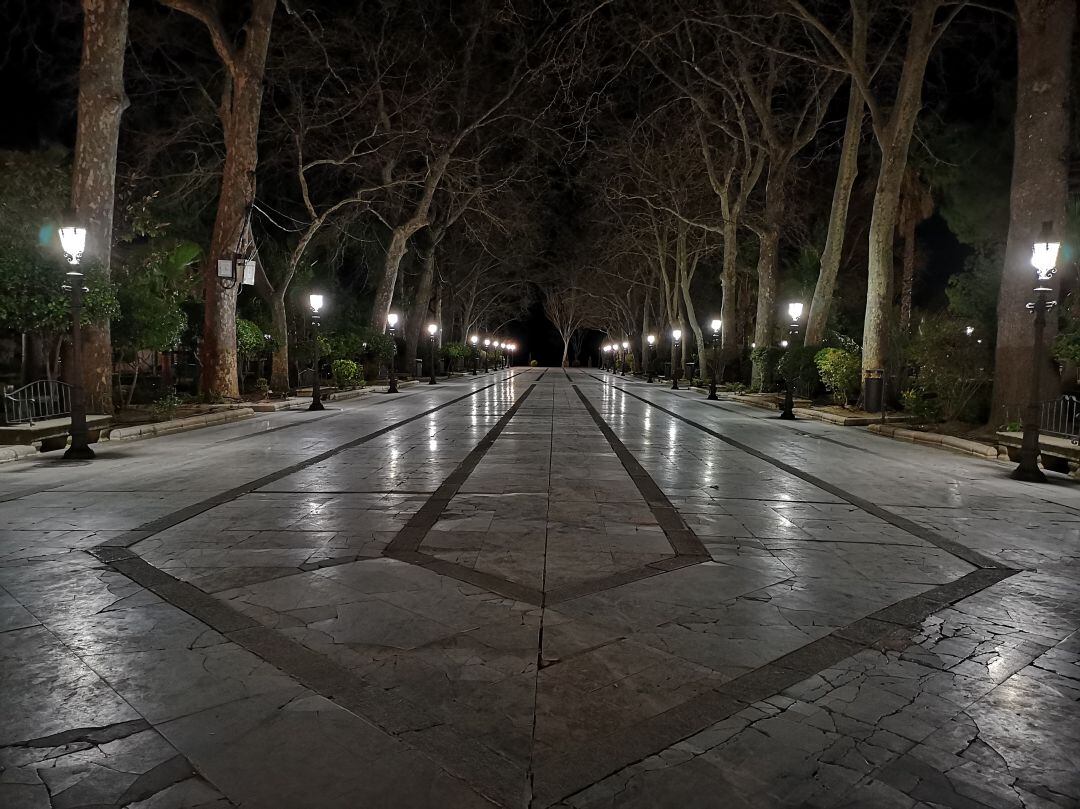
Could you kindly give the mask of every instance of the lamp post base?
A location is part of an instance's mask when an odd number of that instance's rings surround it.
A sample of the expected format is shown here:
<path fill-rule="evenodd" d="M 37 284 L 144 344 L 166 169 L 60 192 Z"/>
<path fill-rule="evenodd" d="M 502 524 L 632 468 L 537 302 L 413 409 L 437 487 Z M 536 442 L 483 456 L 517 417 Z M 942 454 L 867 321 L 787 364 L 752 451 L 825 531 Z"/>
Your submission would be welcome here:
<path fill-rule="evenodd" d="M 321 400 L 313 400 L 307 409 L 309 411 L 321 411 L 326 410 Z"/>
<path fill-rule="evenodd" d="M 72 446 L 66 450 L 63 456 L 63 460 L 90 460 L 95 458 L 95 452 L 89 447 L 90 446 Z"/>
<path fill-rule="evenodd" d="M 716 386 L 715 382 L 711 382 L 709 388 L 707 399 L 714 401 L 718 400 Z"/>
<path fill-rule="evenodd" d="M 1048 480 L 1045 475 L 1037 465 L 1033 467 L 1022 461 L 1010 475 L 1011 479 L 1027 482 L 1044 483 Z"/>

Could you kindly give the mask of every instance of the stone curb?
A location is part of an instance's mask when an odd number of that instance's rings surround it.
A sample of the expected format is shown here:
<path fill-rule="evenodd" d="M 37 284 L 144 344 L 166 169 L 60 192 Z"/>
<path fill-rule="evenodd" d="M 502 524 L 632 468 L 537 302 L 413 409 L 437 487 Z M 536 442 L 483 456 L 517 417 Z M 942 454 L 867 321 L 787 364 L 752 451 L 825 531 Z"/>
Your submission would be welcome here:
<path fill-rule="evenodd" d="M 880 416 L 871 414 L 862 416 L 852 415 L 841 415 L 827 411 L 796 407 L 793 411 L 796 416 L 843 426 L 863 426 L 880 425 Z M 886 415 L 886 425 L 890 422 L 908 423 L 910 418 L 900 415 Z"/>
<path fill-rule="evenodd" d="M 6 446 L 0 446 L 0 464 L 30 458 L 39 454 L 38 449 L 32 445 L 8 445 Z"/>
<path fill-rule="evenodd" d="M 150 424 L 115 428 L 111 429 L 108 434 L 108 440 L 112 441 L 144 439 L 229 423 L 253 417 L 256 411 L 249 407 L 243 407 L 206 414 Z"/>
<path fill-rule="evenodd" d="M 988 459 L 996 459 L 1000 456 L 997 446 L 960 438 L 953 436 L 907 429 L 875 423 L 868 425 L 867 429 L 871 432 L 893 439 L 948 449 Z"/>
<path fill-rule="evenodd" d="M 283 400 L 256 402 L 250 404 L 250 408 L 257 413 L 273 412 L 306 408 L 311 402 L 311 396 L 288 397 Z M 323 401 L 342 401 L 365 397 L 378 393 L 385 393 L 388 388 L 385 384 L 378 386 L 366 386 L 362 388 L 334 392 L 326 394 L 322 397 Z M 398 382 L 399 389 L 417 385 L 419 381 L 413 380 Z"/>

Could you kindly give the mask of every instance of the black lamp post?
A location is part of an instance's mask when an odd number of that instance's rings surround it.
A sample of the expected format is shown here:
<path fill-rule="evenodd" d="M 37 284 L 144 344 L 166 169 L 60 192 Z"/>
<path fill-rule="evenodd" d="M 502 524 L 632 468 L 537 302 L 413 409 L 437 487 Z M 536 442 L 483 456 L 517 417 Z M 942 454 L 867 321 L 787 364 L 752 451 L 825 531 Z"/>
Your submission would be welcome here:
<path fill-rule="evenodd" d="M 319 370 L 320 353 L 319 334 L 321 323 L 319 311 L 323 304 L 323 296 L 319 294 L 310 294 L 309 301 L 312 311 L 311 319 L 313 332 L 314 352 L 312 395 L 312 401 L 308 409 L 310 411 L 321 411 L 325 409 L 321 398 L 321 386 Z"/>
<path fill-rule="evenodd" d="M 1010 476 L 1014 479 L 1029 482 L 1046 482 L 1046 477 L 1038 465 L 1040 428 L 1039 421 L 1039 406 L 1041 371 L 1043 359 L 1042 346 L 1047 314 L 1057 303 L 1048 297 L 1053 291 L 1049 284 L 1056 271 L 1056 264 L 1060 243 L 1051 241 L 1053 222 L 1044 222 L 1040 241 L 1033 245 L 1032 264 L 1036 269 L 1037 283 L 1034 289 L 1035 301 L 1027 303 L 1027 308 L 1034 313 L 1033 344 L 1033 359 L 1031 371 L 1029 398 L 1024 410 L 1022 439 L 1019 464 Z"/>
<path fill-rule="evenodd" d="M 387 319 L 388 331 L 392 346 L 389 373 L 389 385 L 387 393 L 394 394 L 399 393 L 396 374 L 396 359 L 397 349 L 395 335 L 399 316 L 395 313 L 389 313 Z"/>
<path fill-rule="evenodd" d="M 655 336 L 650 334 L 646 337 L 645 356 L 646 382 L 651 384 L 653 380 L 651 356 L 656 340 Z"/>
<path fill-rule="evenodd" d="M 621 375 L 624 376 L 626 375 L 626 368 L 628 360 L 629 341 L 622 341 L 622 364 Z"/>
<path fill-rule="evenodd" d="M 489 338 L 485 338 L 483 342 L 484 346 L 484 374 L 488 373 L 489 369 L 491 340 Z"/>
<path fill-rule="evenodd" d="M 479 339 L 477 335 L 473 335 L 470 340 L 472 359 L 472 375 L 476 377 L 478 370 L 478 360 L 479 356 L 478 345 Z"/>
<path fill-rule="evenodd" d="M 682 333 L 680 329 L 672 329 L 673 348 L 672 371 L 671 370 L 672 381 L 671 390 L 679 390 L 678 381 L 681 376 L 681 369 L 679 359 L 680 342 Z"/>
<path fill-rule="evenodd" d="M 789 333 L 789 339 L 782 342 L 783 347 L 788 348 L 794 344 L 794 337 L 798 335 L 799 321 L 804 305 L 800 302 L 793 302 L 788 305 L 788 313 L 790 318 Z M 796 420 L 793 410 L 793 383 L 791 379 L 793 369 L 789 362 L 789 370 L 785 378 L 785 393 L 783 407 L 779 418 L 786 420 Z"/>
<path fill-rule="evenodd" d="M 720 340 L 720 335 L 722 323 L 719 319 L 713 319 L 710 324 L 712 331 L 711 339 L 712 359 L 709 370 L 710 376 L 709 391 L 707 396 L 708 400 L 718 400 L 717 391 L 717 385 L 718 359 L 717 354 L 719 350 Z"/>
<path fill-rule="evenodd" d="M 68 282 L 63 288 L 71 293 L 72 326 L 71 373 L 71 444 L 62 457 L 66 460 L 89 460 L 96 456 L 90 447 L 86 419 L 85 386 L 83 376 L 81 318 L 84 292 L 88 291 L 84 286 L 84 274 L 73 268 L 78 266 L 85 246 L 86 230 L 80 227 L 66 227 L 60 229 L 60 237 L 65 256 L 73 269 L 67 273 Z"/>
<path fill-rule="evenodd" d="M 427 326 L 427 330 L 429 334 L 429 361 L 430 365 L 429 372 L 429 385 L 437 384 L 435 363 L 436 361 L 436 337 L 438 330 L 437 324 L 432 323 Z"/>

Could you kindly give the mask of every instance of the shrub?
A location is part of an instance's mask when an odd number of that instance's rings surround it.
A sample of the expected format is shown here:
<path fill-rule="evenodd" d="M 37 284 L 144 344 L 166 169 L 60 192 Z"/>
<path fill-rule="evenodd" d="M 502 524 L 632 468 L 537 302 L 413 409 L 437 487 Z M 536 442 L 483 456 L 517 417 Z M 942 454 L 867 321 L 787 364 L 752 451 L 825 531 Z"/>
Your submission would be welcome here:
<path fill-rule="evenodd" d="M 926 398 L 936 399 L 941 420 L 978 420 L 985 403 L 979 400 L 988 394 L 991 376 L 992 359 L 988 345 L 965 333 L 965 321 L 953 317 L 936 315 L 926 317 L 919 325 L 908 349 L 909 359 L 916 369 L 915 389 L 921 390 Z"/>
<path fill-rule="evenodd" d="M 269 384 L 266 378 L 262 377 L 257 377 L 255 384 L 255 389 L 262 399 L 266 399 L 270 391 Z"/>
<path fill-rule="evenodd" d="M 903 391 L 901 398 L 903 408 L 905 412 L 912 416 L 915 423 L 922 424 L 928 424 L 942 421 L 941 404 L 936 394 L 927 391 L 921 387 L 917 386 Z"/>
<path fill-rule="evenodd" d="M 183 402 L 182 398 L 174 392 L 170 392 L 161 397 L 152 404 L 151 408 L 153 413 L 158 417 L 164 420 L 172 419 Z"/>
<path fill-rule="evenodd" d="M 360 381 L 360 369 L 356 362 L 348 359 L 336 359 L 331 364 L 331 372 L 337 387 L 342 388 L 354 386 Z"/>
<path fill-rule="evenodd" d="M 236 323 L 237 349 L 240 355 L 246 357 L 252 356 L 265 347 L 266 342 L 263 330 L 256 324 L 250 320 L 238 319 Z"/>
<path fill-rule="evenodd" d="M 814 361 L 818 369 L 822 383 L 832 395 L 835 402 L 840 405 L 847 405 L 858 393 L 860 382 L 861 358 L 859 353 L 841 348 L 823 348 L 815 354 Z"/>
<path fill-rule="evenodd" d="M 536 368 L 538 364 L 537 360 L 533 359 L 535 360 L 530 360 L 529 365 L 531 367 Z"/>
<path fill-rule="evenodd" d="M 777 365 L 777 371 L 782 379 L 790 382 L 795 390 L 807 396 L 813 396 L 821 382 L 821 378 L 815 360 L 815 356 L 819 351 L 819 346 L 792 346 L 785 350 Z"/>
<path fill-rule="evenodd" d="M 391 337 L 387 334 L 379 332 L 373 332 L 369 330 L 364 336 L 362 347 L 365 356 L 377 361 L 385 361 L 390 359 L 394 353 L 394 343 Z"/>
<path fill-rule="evenodd" d="M 751 352 L 751 358 L 753 365 L 753 373 L 752 386 L 756 391 L 763 392 L 775 390 L 777 385 L 777 365 L 785 350 L 775 346 L 755 347 Z"/>

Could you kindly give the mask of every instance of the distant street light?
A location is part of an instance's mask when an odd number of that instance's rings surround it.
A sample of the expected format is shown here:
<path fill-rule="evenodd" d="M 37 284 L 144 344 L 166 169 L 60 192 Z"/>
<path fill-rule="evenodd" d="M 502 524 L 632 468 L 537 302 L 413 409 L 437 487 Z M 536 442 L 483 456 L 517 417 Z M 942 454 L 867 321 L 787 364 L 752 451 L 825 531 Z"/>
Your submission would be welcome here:
<path fill-rule="evenodd" d="M 650 334 L 646 338 L 647 347 L 646 348 L 645 364 L 647 377 L 646 382 L 651 383 L 653 382 L 652 369 L 652 364 L 650 360 L 650 356 L 654 348 L 656 340 L 655 336 Z"/>
<path fill-rule="evenodd" d="M 716 356 L 719 349 L 719 345 L 722 322 L 718 319 L 713 319 L 710 324 L 712 332 L 712 361 L 710 369 L 710 380 L 708 398 L 710 400 L 718 400 L 717 391 L 717 385 L 718 357 Z"/>
<path fill-rule="evenodd" d="M 788 372 L 785 376 L 785 396 L 782 410 L 779 417 L 785 420 L 792 420 L 796 419 L 793 409 L 793 380 L 789 377 L 793 376 L 793 362 L 788 362 Z M 788 304 L 788 313 L 790 320 L 789 335 L 793 338 L 799 333 L 799 322 L 804 308 L 802 302 L 793 302 Z M 783 340 L 780 345 L 786 349 L 789 345 L 789 340 Z"/>
<path fill-rule="evenodd" d="M 437 383 L 435 365 L 435 355 L 436 337 L 438 330 L 438 324 L 432 323 L 426 326 L 429 334 L 430 352 L 430 376 L 428 384 L 433 385 Z"/>
<path fill-rule="evenodd" d="M 626 372 L 626 368 L 628 355 L 629 343 L 628 341 L 623 341 L 621 345 L 622 347 L 622 376 L 625 376 Z"/>
<path fill-rule="evenodd" d="M 671 376 L 672 376 L 672 390 L 679 390 L 678 381 L 681 376 L 681 369 L 679 361 L 679 352 L 682 333 L 680 329 L 673 329 L 671 333 L 673 341 L 673 356 Z"/>
<path fill-rule="evenodd" d="M 1039 448 L 1039 405 L 1043 338 L 1047 312 L 1055 306 L 1057 302 L 1048 298 L 1053 289 L 1048 285 L 1055 273 L 1060 243 L 1052 240 L 1053 223 L 1048 221 L 1043 224 L 1040 240 L 1033 245 L 1031 262 L 1036 270 L 1035 301 L 1027 304 L 1027 308 L 1034 312 L 1033 351 L 1029 397 L 1024 412 L 1023 436 L 1020 451 L 1020 461 L 1011 478 L 1029 482 L 1046 482 L 1046 477 L 1038 466 Z"/>
<path fill-rule="evenodd" d="M 478 370 L 479 348 L 478 350 L 479 337 L 476 335 L 472 335 L 470 339 L 472 358 L 472 375 L 477 375 Z"/>
<path fill-rule="evenodd" d="M 486 337 L 483 342 L 484 348 L 484 373 L 486 374 L 489 370 L 491 339 Z"/>
<path fill-rule="evenodd" d="M 81 323 L 83 296 L 87 289 L 84 285 L 84 275 L 76 269 L 84 251 L 87 232 L 85 228 L 74 226 L 59 228 L 59 234 L 65 257 L 72 269 L 66 275 L 68 281 L 63 288 L 71 293 L 72 324 L 70 433 L 71 444 L 62 457 L 66 460 L 90 460 L 96 456 L 90 447 L 86 421 L 86 409 L 82 346 Z"/>
<path fill-rule="evenodd" d="M 325 409 L 322 402 L 319 369 L 320 352 L 319 331 L 321 323 L 319 311 L 323 304 L 323 295 L 314 293 L 309 295 L 309 304 L 312 310 L 311 321 L 313 334 L 314 352 L 312 394 L 312 401 L 307 410 L 311 411 L 320 411 Z"/>
<path fill-rule="evenodd" d="M 388 331 L 392 345 L 389 374 L 389 385 L 387 393 L 394 394 L 399 393 L 396 374 L 396 360 L 397 348 L 395 336 L 396 334 L 396 327 L 399 319 L 397 313 L 389 313 L 387 317 Z"/>
<path fill-rule="evenodd" d="M 603 344 L 602 347 L 602 369 L 606 372 L 608 369 L 608 365 L 609 355 L 611 347 L 609 344 Z"/>

